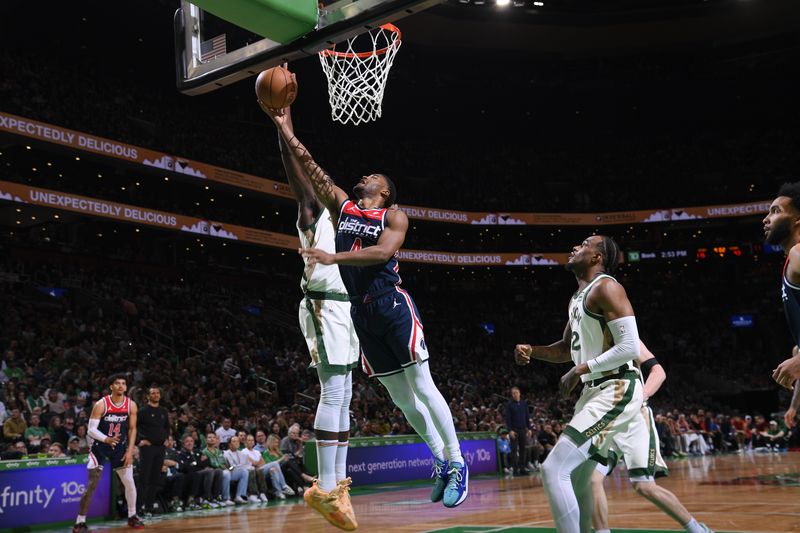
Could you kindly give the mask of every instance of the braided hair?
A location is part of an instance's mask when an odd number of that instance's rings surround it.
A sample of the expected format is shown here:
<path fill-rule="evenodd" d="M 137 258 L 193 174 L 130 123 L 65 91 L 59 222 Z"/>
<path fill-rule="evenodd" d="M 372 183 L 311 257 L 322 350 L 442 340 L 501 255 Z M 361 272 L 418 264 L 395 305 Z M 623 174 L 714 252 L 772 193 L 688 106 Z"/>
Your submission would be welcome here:
<path fill-rule="evenodd" d="M 611 275 L 615 272 L 619 264 L 620 249 L 617 243 L 609 236 L 599 236 L 601 240 L 598 244 L 598 248 L 603 258 L 602 264 L 606 274 Z"/>

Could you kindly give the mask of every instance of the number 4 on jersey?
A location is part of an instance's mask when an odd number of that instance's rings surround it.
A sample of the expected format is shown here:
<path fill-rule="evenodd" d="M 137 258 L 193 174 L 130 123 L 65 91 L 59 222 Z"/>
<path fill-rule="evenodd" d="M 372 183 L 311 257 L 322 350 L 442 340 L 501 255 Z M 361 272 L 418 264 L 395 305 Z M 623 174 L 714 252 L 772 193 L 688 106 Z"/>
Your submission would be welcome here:
<path fill-rule="evenodd" d="M 362 242 L 360 238 L 356 238 L 354 241 L 350 251 L 354 251 L 361 250 L 362 248 Z"/>

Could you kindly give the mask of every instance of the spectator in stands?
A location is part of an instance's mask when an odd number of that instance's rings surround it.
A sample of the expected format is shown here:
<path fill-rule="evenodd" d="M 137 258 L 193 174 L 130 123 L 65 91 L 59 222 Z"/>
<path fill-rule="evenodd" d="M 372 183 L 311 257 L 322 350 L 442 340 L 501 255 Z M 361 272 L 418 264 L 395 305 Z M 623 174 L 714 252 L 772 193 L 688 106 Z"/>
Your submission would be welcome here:
<path fill-rule="evenodd" d="M 240 441 L 238 436 L 232 436 L 228 444 L 228 450 L 224 451 L 224 456 L 229 466 L 237 470 L 243 470 L 246 474 L 246 478 L 240 474 L 242 480 L 237 488 L 237 496 L 234 503 L 240 504 L 244 503 L 242 494 L 241 483 L 246 480 L 247 484 L 246 491 L 250 491 L 251 484 L 250 478 L 255 476 L 249 456 L 240 449 Z M 261 501 L 259 497 L 252 493 L 249 497 L 249 503 L 255 503 Z"/>
<path fill-rule="evenodd" d="M 89 446 L 87 434 L 88 429 L 86 424 L 81 424 L 77 426 L 74 438 L 78 438 L 79 446 L 80 453 L 89 453 Z"/>
<path fill-rule="evenodd" d="M 44 435 L 48 434 L 48 430 L 40 425 L 40 417 L 37 415 L 31 415 L 30 424 L 24 432 L 24 438 L 31 449 L 39 449 L 41 443 L 41 439 Z"/>
<path fill-rule="evenodd" d="M 303 466 L 303 457 L 304 455 L 303 444 L 301 436 L 301 430 L 299 424 L 295 423 L 290 426 L 287 433 L 287 436 L 280 441 L 280 448 L 281 452 L 291 455 L 296 463 L 302 468 Z"/>
<path fill-rule="evenodd" d="M 293 489 L 296 494 L 302 494 L 306 485 L 310 486 L 313 478 L 303 472 L 301 467 L 297 462 L 295 456 L 280 449 L 280 440 L 277 435 L 270 434 L 267 439 L 267 451 L 262 454 L 264 460 L 270 463 L 277 461 L 280 465 L 288 486 Z"/>
<path fill-rule="evenodd" d="M 20 440 L 16 442 L 15 442 L 13 448 L 20 454 L 20 458 L 24 458 L 28 456 L 30 452 L 29 451 L 25 443 L 21 440 Z"/>
<path fill-rule="evenodd" d="M 50 419 L 48 431 L 53 442 L 58 442 L 65 446 L 69 436 L 67 431 L 62 424 L 61 416 L 57 415 L 53 415 Z"/>
<path fill-rule="evenodd" d="M 223 452 L 218 448 L 218 438 L 215 433 L 209 432 L 206 436 L 206 447 L 201 451 L 208 459 L 208 464 L 214 475 L 213 483 L 214 489 L 212 502 L 214 501 L 222 506 L 229 506 L 235 504 L 230 498 L 231 473 L 225 460 Z"/>
<path fill-rule="evenodd" d="M 287 483 L 281 467 L 280 457 L 273 459 L 266 448 L 267 444 L 266 439 L 264 443 L 265 449 L 261 452 L 263 464 L 260 468 L 270 479 L 275 492 L 278 498 L 283 500 L 288 496 L 294 496 L 295 492 Z"/>
<path fill-rule="evenodd" d="M 47 458 L 61 458 L 66 457 L 63 446 L 58 442 L 53 442 L 49 447 L 47 451 Z"/>
<path fill-rule="evenodd" d="M 186 505 L 184 499 L 185 476 L 180 470 L 180 454 L 175 448 L 175 441 L 171 435 L 167 439 L 165 445 L 165 457 L 162 469 L 163 475 L 163 484 L 161 492 L 162 500 L 169 502 L 168 506 L 172 511 L 181 512 L 184 510 Z"/>
<path fill-rule="evenodd" d="M 7 441 L 11 441 L 23 438 L 26 430 L 28 426 L 21 414 L 19 409 L 15 407 L 11 411 L 11 416 L 3 423 L 3 433 L 4 437 Z"/>
<path fill-rule="evenodd" d="M 80 439 L 77 435 L 71 437 L 68 442 L 67 450 L 65 452 L 67 456 L 73 457 L 79 455 L 83 453 L 80 447 Z"/>
<path fill-rule="evenodd" d="M 778 423 L 774 420 L 770 420 L 767 429 L 758 433 L 757 446 L 760 448 L 764 448 L 770 451 L 777 451 L 785 447 L 785 442 L 786 434 L 784 430 L 779 427 Z"/>
<path fill-rule="evenodd" d="M 223 417 L 222 424 L 215 432 L 219 439 L 219 444 L 222 450 L 227 448 L 228 443 L 232 437 L 237 435 L 237 431 L 231 427 L 231 419 L 228 417 Z"/>
<path fill-rule="evenodd" d="M 179 469 L 185 476 L 185 483 L 188 488 L 188 498 L 186 502 L 186 508 L 193 510 L 204 508 L 216 507 L 216 504 L 212 505 L 211 499 L 214 477 L 214 473 L 208 466 L 208 458 L 195 448 L 195 439 L 187 434 L 183 439 L 183 447 L 179 452 Z"/>
<path fill-rule="evenodd" d="M 259 499 L 264 503 L 268 502 L 269 483 L 266 477 L 266 473 L 264 469 L 265 464 L 261 453 L 254 449 L 255 443 L 255 438 L 251 435 L 245 436 L 245 449 L 241 451 L 249 460 L 253 470 L 250 475 L 250 490 L 251 494 L 257 494 Z"/>
<path fill-rule="evenodd" d="M 262 430 L 257 430 L 255 435 L 256 443 L 254 449 L 258 451 L 259 453 L 263 453 L 266 449 L 266 441 L 267 437 L 265 432 Z"/>
<path fill-rule="evenodd" d="M 36 407 L 43 409 L 46 407 L 47 403 L 46 399 L 42 393 L 41 387 L 35 386 L 30 389 L 29 393 L 26 398 L 27 410 L 32 413 Z"/>
<path fill-rule="evenodd" d="M 544 451 L 543 447 L 536 437 L 538 434 L 538 429 L 532 420 L 528 420 L 531 427 L 527 431 L 527 443 L 526 456 L 529 461 L 527 465 L 528 469 L 535 471 L 540 471 L 540 465 Z"/>
<path fill-rule="evenodd" d="M 540 461 L 543 462 L 549 453 L 554 447 L 558 437 L 553 430 L 551 424 L 544 424 L 543 428 L 539 431 L 537 438 L 543 449 L 544 453 Z"/>
<path fill-rule="evenodd" d="M 509 431 L 505 428 L 501 428 L 499 431 L 499 435 L 497 439 L 498 452 L 500 456 L 501 467 L 506 474 L 509 475 L 513 474 L 513 469 L 512 464 Z"/>
<path fill-rule="evenodd" d="M 66 395 L 60 392 L 56 388 L 52 387 L 45 392 L 47 412 L 51 415 L 63 415 L 66 410 L 65 403 Z"/>

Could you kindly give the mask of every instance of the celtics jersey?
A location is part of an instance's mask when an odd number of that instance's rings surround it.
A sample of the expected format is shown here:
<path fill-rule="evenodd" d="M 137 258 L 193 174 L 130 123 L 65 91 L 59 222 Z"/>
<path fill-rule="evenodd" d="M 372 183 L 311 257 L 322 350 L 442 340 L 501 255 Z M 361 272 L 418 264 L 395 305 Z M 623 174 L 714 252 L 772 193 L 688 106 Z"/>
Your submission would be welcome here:
<path fill-rule="evenodd" d="M 347 294 L 337 265 L 323 265 L 318 263 L 310 265 L 306 257 L 301 284 L 302 292 L 327 292 L 339 293 L 343 295 Z M 308 229 L 302 230 L 298 227 L 298 232 L 302 248 L 317 248 L 332 254 L 336 253 L 335 244 L 335 232 L 328 209 L 323 209 Z"/>
<path fill-rule="evenodd" d="M 571 330 L 570 349 L 573 362 L 577 365 L 594 359 L 611 348 L 614 344 L 614 340 L 603 316 L 592 312 L 587 308 L 586 300 L 592 288 L 601 280 L 607 278 L 616 283 L 614 278 L 606 274 L 602 274 L 593 279 L 586 287 L 576 293 L 570 302 L 568 313 L 568 318 Z M 581 376 L 582 381 L 586 382 L 619 372 L 620 368 L 609 371 L 592 373 Z M 629 362 L 626 367 L 633 370 L 633 364 Z"/>

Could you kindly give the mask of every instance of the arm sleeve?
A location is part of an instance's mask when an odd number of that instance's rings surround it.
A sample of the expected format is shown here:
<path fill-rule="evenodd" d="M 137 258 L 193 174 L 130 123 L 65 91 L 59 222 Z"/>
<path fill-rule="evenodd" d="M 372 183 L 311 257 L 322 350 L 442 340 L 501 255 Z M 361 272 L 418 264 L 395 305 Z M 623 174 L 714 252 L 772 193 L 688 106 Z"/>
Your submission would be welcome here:
<path fill-rule="evenodd" d="M 99 419 L 89 419 L 88 426 L 88 435 L 93 439 L 100 442 L 105 442 L 107 435 L 99 431 L 98 427 L 100 422 Z"/>
<path fill-rule="evenodd" d="M 634 316 L 627 316 L 608 322 L 608 326 L 611 331 L 615 345 L 605 352 L 597 357 L 587 362 L 589 368 L 592 373 L 599 372 L 603 372 L 615 369 L 639 357 L 640 351 L 640 341 L 636 321 Z"/>

